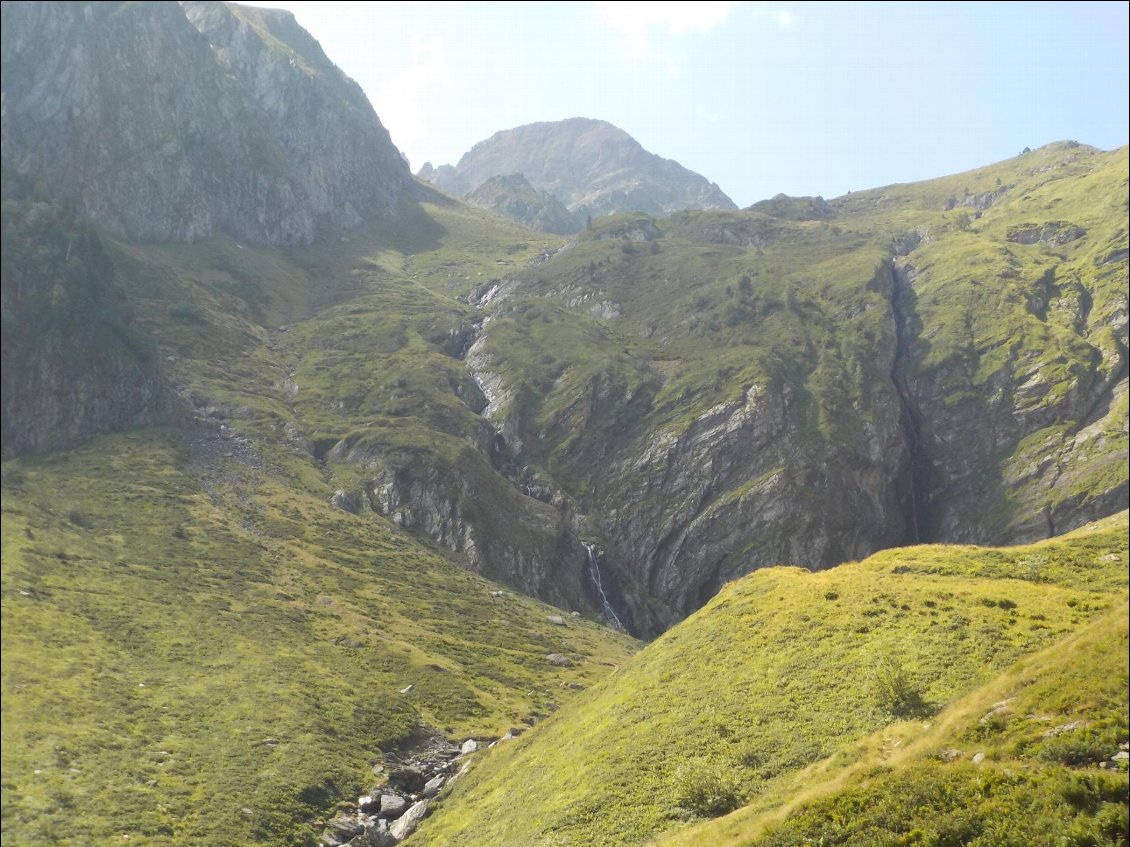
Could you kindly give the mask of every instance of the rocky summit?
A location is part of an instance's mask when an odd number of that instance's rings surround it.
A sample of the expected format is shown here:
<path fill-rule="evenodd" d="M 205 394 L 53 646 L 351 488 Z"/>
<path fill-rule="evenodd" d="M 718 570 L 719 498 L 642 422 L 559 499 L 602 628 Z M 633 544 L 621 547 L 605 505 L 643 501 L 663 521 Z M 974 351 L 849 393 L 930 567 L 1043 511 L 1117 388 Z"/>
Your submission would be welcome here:
<path fill-rule="evenodd" d="M 1128 151 L 1061 141 L 962 173 L 831 197 L 778 195 L 739 210 L 708 180 L 649 153 L 611 124 L 581 118 L 502 131 L 449 166 L 412 176 L 364 96 L 288 13 L 221 3 L 3 3 L 2 393 L 3 843 L 407 847 L 710 845 L 1068 844 L 1125 847 L 1127 778 Z"/>
<path fill-rule="evenodd" d="M 577 224 L 564 232 L 578 231 L 589 219 L 616 212 L 638 211 L 660 216 L 685 209 L 736 209 L 734 203 L 715 184 L 675 162 L 649 152 L 624 131 L 604 121 L 581 118 L 537 123 L 502 131 L 475 145 L 455 166 L 426 164 L 416 176 L 455 196 L 463 196 L 514 219 L 547 232 L 563 231 L 557 215 L 544 221 L 528 209 L 510 204 L 491 204 L 481 189 L 492 180 L 520 173 L 532 187 L 560 201 L 574 217 Z"/>

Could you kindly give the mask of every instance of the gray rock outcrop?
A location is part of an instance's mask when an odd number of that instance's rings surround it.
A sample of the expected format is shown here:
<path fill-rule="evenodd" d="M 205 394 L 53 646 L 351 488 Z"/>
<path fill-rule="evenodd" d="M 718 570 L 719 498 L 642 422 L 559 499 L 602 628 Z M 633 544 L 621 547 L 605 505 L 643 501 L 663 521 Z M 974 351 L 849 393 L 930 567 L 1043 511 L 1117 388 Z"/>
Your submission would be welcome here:
<path fill-rule="evenodd" d="M 426 798 L 413 804 L 406 812 L 390 825 L 389 832 L 396 840 L 403 840 L 413 833 L 419 824 L 427 814 L 431 801 Z"/>
<path fill-rule="evenodd" d="M 378 811 L 381 817 L 394 819 L 404 813 L 408 807 L 408 803 L 403 797 L 393 794 L 382 794 L 380 797 L 379 809 Z"/>
<path fill-rule="evenodd" d="M 162 3 L 4 3 L 2 8 L 3 161 L 14 172 L 40 182 L 51 198 L 71 203 L 102 227 L 118 235 L 141 241 L 193 241 L 220 233 L 262 244 L 306 244 L 322 229 L 347 228 L 390 210 L 411 175 L 360 88 L 329 61 L 316 41 L 286 12 L 210 2 Z"/>

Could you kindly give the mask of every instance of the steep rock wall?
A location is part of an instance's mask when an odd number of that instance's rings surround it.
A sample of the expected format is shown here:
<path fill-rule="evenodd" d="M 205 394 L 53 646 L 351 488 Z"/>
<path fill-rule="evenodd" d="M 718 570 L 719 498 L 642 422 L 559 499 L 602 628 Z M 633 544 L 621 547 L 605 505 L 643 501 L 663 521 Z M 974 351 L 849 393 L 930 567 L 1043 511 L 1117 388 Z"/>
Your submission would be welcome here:
<path fill-rule="evenodd" d="M 192 241 L 223 232 L 238 239 L 267 244 L 307 244 L 321 228 L 349 227 L 388 210 L 411 176 L 359 87 L 340 72 L 289 13 L 211 3 L 10 3 L 2 4 L 3 158 L 12 171 L 39 181 L 50 197 L 72 203 L 99 225 L 120 236 L 143 241 Z"/>
<path fill-rule="evenodd" d="M 155 423 L 170 417 L 174 403 L 159 370 L 154 344 L 132 324 L 131 310 L 114 282 L 114 270 L 96 233 L 89 227 L 66 217 L 58 208 L 36 199 L 4 198 L 2 250 L 0 254 L 0 300 L 3 317 L 2 416 L 2 457 L 69 447 L 93 435 Z"/>

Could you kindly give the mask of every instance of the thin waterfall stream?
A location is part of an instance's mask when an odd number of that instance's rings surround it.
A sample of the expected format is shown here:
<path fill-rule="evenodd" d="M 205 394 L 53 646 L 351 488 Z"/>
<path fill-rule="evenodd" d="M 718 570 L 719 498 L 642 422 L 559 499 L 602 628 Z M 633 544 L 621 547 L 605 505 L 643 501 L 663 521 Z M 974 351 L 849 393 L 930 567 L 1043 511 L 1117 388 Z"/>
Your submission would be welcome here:
<path fill-rule="evenodd" d="M 595 545 L 586 542 L 582 542 L 587 552 L 590 574 L 600 599 L 605 614 L 621 629 L 625 629 L 624 625 L 616 613 L 603 588 L 601 571 L 599 565 L 599 554 Z"/>

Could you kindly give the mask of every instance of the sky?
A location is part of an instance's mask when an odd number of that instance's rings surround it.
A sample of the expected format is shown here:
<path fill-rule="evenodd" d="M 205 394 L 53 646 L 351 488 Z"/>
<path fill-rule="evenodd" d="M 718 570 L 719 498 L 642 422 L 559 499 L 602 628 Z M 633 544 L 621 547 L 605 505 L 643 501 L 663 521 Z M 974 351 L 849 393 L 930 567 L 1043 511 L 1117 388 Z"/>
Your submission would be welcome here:
<path fill-rule="evenodd" d="M 339 67 L 360 84 L 411 166 L 453 164 L 474 144 L 505 128 L 578 116 L 604 119 L 626 130 L 651 152 L 670 158 L 716 182 L 740 207 L 776 194 L 837 196 L 856 190 L 935 177 L 979 167 L 1057 140 L 1072 139 L 1108 150 L 1128 143 L 1129 3 L 1104 3 L 778 3 L 774 2 L 370 3 L 296 0 L 253 4 L 290 9 Z"/>

